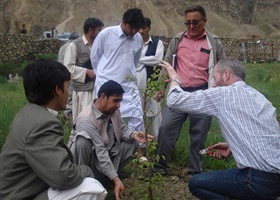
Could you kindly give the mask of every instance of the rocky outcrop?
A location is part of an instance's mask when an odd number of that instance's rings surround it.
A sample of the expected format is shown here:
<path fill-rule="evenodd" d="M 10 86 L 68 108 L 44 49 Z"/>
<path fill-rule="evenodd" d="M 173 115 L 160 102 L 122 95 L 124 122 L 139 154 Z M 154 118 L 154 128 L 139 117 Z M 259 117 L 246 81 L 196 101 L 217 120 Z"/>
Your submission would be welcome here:
<path fill-rule="evenodd" d="M 77 31 L 82 33 L 83 24 L 86 18 L 91 17 L 96 17 L 101 19 L 105 24 L 105 26 L 115 25 L 120 23 L 124 11 L 129 8 L 138 7 L 142 9 L 145 15 L 152 19 L 152 34 L 156 35 L 171 36 L 175 35 L 179 31 L 185 30 L 183 13 L 188 6 L 194 4 L 200 4 L 206 8 L 208 18 L 207 29 L 216 34 L 223 37 L 244 38 L 256 37 L 265 38 L 280 38 L 280 0 L 187 0 L 97 0 L 9 0 L 1 0 L 0 15 L 1 24 L 0 28 L 0 32 L 7 33 L 18 33 L 22 24 L 25 24 L 29 35 L 40 37 L 45 30 L 50 30 L 52 26 L 56 26 L 59 32 L 66 32 Z"/>

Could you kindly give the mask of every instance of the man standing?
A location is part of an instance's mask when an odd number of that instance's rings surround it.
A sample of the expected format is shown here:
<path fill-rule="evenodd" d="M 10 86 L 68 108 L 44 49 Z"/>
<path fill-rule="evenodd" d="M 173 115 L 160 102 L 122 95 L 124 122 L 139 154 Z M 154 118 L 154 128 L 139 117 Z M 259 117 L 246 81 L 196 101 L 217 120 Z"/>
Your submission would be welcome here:
<path fill-rule="evenodd" d="M 123 96 L 124 91 L 120 84 L 110 79 L 101 86 L 98 92 L 98 98 L 94 100 L 93 104 L 88 105 L 79 115 L 74 126 L 74 130 L 71 135 L 70 140 L 70 148 L 74 157 L 74 163 L 81 165 L 88 165 L 93 171 L 95 178 L 100 179 L 104 179 L 104 175 L 114 182 L 115 186 L 114 192 L 117 200 L 118 200 L 124 195 L 124 186 L 118 175 L 119 167 L 125 163 L 137 149 L 138 144 L 136 141 L 143 143 L 145 143 L 145 135 L 141 132 L 129 130 L 127 126 L 121 117 L 119 109 Z M 148 135 L 149 139 L 153 137 Z"/>
<path fill-rule="evenodd" d="M 280 194 L 280 156 L 279 152 L 280 142 L 280 130 L 276 115 L 276 110 L 266 97 L 256 90 L 245 83 L 246 72 L 244 67 L 237 59 L 227 58 L 218 62 L 213 71 L 214 83 L 214 87 L 203 91 L 198 91 L 191 93 L 183 91 L 175 80 L 180 78 L 169 64 L 165 62 L 161 65 L 167 69 L 171 81 L 167 101 L 167 105 L 171 108 L 179 112 L 197 113 L 210 115 L 216 117 L 221 129 L 222 135 L 226 142 L 213 145 L 212 148 L 218 150 L 210 155 L 215 158 L 222 159 L 229 157 L 232 153 L 238 168 L 207 172 L 192 176 L 189 182 L 189 188 L 193 195 L 200 199 L 276 199 Z"/>
<path fill-rule="evenodd" d="M 147 80 L 152 78 L 151 75 L 155 73 L 154 67 L 160 63 L 163 58 L 164 51 L 164 47 L 163 42 L 159 39 L 154 38 L 149 35 L 151 28 L 151 19 L 144 17 L 145 24 L 139 32 L 142 36 L 144 44 L 142 51 L 141 57 L 138 64 L 137 69 L 137 85 L 140 90 L 141 98 L 142 102 L 142 106 L 144 106 L 144 101 L 147 101 L 146 108 L 146 115 L 148 119 L 148 127 L 149 133 L 156 137 L 157 137 L 160 123 L 161 123 L 161 110 L 160 103 L 151 98 L 149 99 L 144 99 L 144 95 L 143 93 L 147 88 Z"/>
<path fill-rule="evenodd" d="M 73 81 L 73 94 L 72 98 L 73 104 L 73 109 L 72 113 L 73 121 L 74 122 L 78 115 L 82 110 L 85 107 L 93 100 L 94 94 L 94 81 L 95 75 L 92 69 L 90 62 L 90 52 L 94 41 L 96 37 L 101 30 L 104 25 L 102 21 L 98 19 L 94 18 L 88 18 L 84 24 L 84 32 L 83 36 L 75 40 L 69 44 L 66 50 L 64 61 L 64 65 L 67 67 L 71 74 L 71 78 Z"/>
<path fill-rule="evenodd" d="M 136 83 L 136 68 L 141 55 L 143 43 L 143 39 L 138 31 L 143 27 L 144 21 L 143 15 L 141 10 L 137 8 L 129 9 L 124 13 L 121 25 L 105 28 L 97 37 L 91 52 L 91 61 L 95 74 L 96 72 L 95 91 L 96 93 L 103 84 L 109 80 L 114 80 L 120 84 L 125 91 L 120 109 L 122 117 L 127 118 L 128 127 L 132 130 L 137 130 L 144 131 L 141 101 L 139 92 Z"/>
<path fill-rule="evenodd" d="M 42 59 L 26 66 L 23 73 L 23 83 L 26 97 L 29 102 L 18 112 L 13 121 L 9 133 L 3 146 L 0 156 L 1 167 L 0 174 L 0 198 L 4 200 L 15 199 L 50 199 L 54 200 L 67 199 L 89 199 L 100 200 L 104 199 L 107 193 L 101 184 L 93 178 L 92 170 L 87 166 L 83 165 L 78 166 L 72 163 L 73 156 L 64 142 L 64 137 L 63 128 L 57 118 L 58 111 L 65 109 L 68 96 L 68 86 L 70 78 L 70 74 L 66 68 L 59 62 L 52 60 L 46 60 Z"/>
<path fill-rule="evenodd" d="M 164 60 L 173 65 L 181 81 L 177 80 L 172 80 L 178 82 L 184 91 L 193 92 L 199 90 L 206 90 L 213 82 L 212 74 L 215 63 L 226 56 L 221 42 L 218 38 L 204 29 L 207 20 L 204 8 L 198 5 L 196 6 L 192 6 L 185 10 L 185 24 L 188 29 L 184 32 L 178 34 L 171 40 Z M 166 158 L 164 159 L 161 158 L 158 164 L 154 169 L 154 172 L 160 172 L 163 174 L 167 174 L 168 163 L 171 159 L 173 149 L 181 131 L 182 125 L 189 116 L 190 119 L 190 126 L 189 130 L 190 138 L 190 163 L 188 167 L 188 174 L 192 175 L 202 172 L 202 158 L 198 151 L 200 149 L 204 148 L 204 144 L 211 124 L 211 117 L 205 114 L 187 113 L 179 112 L 171 108 L 166 105 L 162 113 L 163 117 L 159 130 L 158 147 L 157 154 Z"/>
<path fill-rule="evenodd" d="M 64 59 L 66 50 L 69 44 L 74 40 L 80 37 L 80 34 L 77 32 L 71 32 L 69 37 L 69 41 L 68 41 L 60 47 L 58 54 L 57 61 L 63 64 L 64 64 Z"/>
<path fill-rule="evenodd" d="M 27 34 L 26 25 L 24 24 L 22 24 L 22 28 L 20 29 L 20 33 L 23 34 Z"/>
<path fill-rule="evenodd" d="M 63 64 L 64 64 L 64 62 L 65 52 L 69 44 L 74 40 L 80 37 L 79 33 L 77 32 L 71 32 L 69 37 L 69 41 L 65 43 L 65 44 L 60 47 L 58 54 L 57 61 Z M 72 122 L 72 116 L 71 118 L 72 112 L 72 102 L 73 86 L 73 82 L 74 81 L 70 80 L 69 85 L 69 95 L 66 107 L 66 109 L 63 113 L 63 118 L 61 118 L 65 121 L 70 118 Z"/>
<path fill-rule="evenodd" d="M 51 34 L 52 38 L 57 39 L 58 33 L 58 32 L 55 26 L 53 26 L 51 30 Z"/>

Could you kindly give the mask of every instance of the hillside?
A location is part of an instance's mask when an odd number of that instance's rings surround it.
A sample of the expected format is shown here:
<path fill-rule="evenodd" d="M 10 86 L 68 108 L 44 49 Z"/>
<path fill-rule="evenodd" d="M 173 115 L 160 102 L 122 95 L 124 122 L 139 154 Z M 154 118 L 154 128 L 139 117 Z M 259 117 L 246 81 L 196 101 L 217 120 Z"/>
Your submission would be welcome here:
<path fill-rule="evenodd" d="M 22 24 L 26 24 L 28 34 L 36 36 L 41 36 L 44 30 L 50 30 L 52 26 L 56 26 L 59 32 L 66 32 L 77 31 L 82 33 L 83 24 L 86 18 L 91 17 L 99 18 L 104 22 L 105 26 L 115 25 L 121 22 L 122 15 L 127 8 L 138 7 L 142 9 L 145 16 L 151 18 L 152 22 L 152 35 L 174 36 L 176 33 L 185 29 L 183 24 L 184 20 L 183 11 L 190 5 L 195 4 L 199 4 L 205 7 L 208 20 L 207 29 L 219 36 L 225 37 L 242 38 L 249 38 L 253 36 L 263 38 L 280 38 L 280 0 L 186 0 L 90 0 L 61 0 L 57 1 L 53 0 L 0 0 L 0 22 L 1 20 L 0 32 L 7 33 L 18 33 Z"/>

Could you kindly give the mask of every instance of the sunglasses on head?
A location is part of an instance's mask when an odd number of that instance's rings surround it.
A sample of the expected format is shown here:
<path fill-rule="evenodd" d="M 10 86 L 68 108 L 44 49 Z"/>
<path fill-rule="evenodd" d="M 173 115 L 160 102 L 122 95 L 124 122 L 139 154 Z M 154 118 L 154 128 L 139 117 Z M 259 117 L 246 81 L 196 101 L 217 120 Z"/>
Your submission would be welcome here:
<path fill-rule="evenodd" d="M 189 25 L 197 26 L 203 19 L 199 20 L 188 20 L 185 22 L 183 23 L 187 26 L 191 26 Z"/>

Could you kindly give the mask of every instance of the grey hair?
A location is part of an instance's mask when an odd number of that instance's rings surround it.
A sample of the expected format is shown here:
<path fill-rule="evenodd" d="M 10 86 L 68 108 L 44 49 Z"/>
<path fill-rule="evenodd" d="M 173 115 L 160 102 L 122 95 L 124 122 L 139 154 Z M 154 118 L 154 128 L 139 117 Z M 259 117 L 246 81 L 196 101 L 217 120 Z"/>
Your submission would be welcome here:
<path fill-rule="evenodd" d="M 245 68 L 240 61 L 234 58 L 228 57 L 230 58 L 225 58 L 219 61 L 216 65 L 216 66 L 220 72 L 221 71 L 224 72 L 225 70 L 229 70 L 231 73 L 240 78 L 244 81 L 245 81 L 246 76 L 246 72 Z"/>
<path fill-rule="evenodd" d="M 71 32 L 69 38 L 69 40 L 73 40 L 79 38 L 80 36 L 78 32 Z"/>

